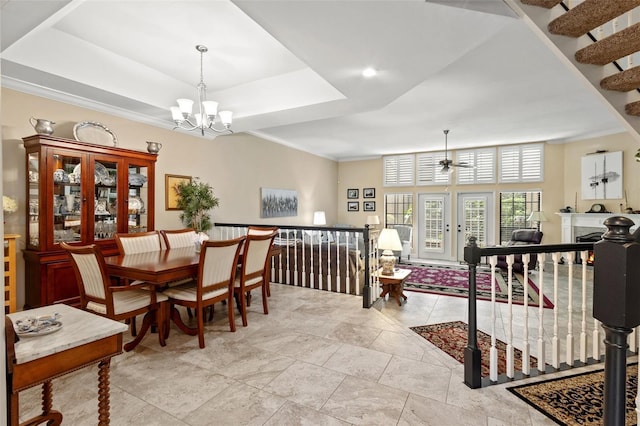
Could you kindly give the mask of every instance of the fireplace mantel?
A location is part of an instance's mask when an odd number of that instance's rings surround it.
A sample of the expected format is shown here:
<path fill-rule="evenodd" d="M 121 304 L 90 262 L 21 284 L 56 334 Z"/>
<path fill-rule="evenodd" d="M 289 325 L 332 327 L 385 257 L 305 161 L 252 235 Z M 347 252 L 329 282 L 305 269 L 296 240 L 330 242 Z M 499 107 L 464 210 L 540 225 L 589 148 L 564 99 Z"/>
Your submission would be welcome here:
<path fill-rule="evenodd" d="M 636 224 L 640 224 L 640 214 L 605 213 L 557 213 L 561 218 L 562 243 L 574 243 L 576 236 L 575 229 L 580 227 L 587 228 L 597 228 L 606 231 L 606 228 L 603 222 L 608 218 L 614 216 L 621 216 L 629 218 Z M 630 229 L 635 230 L 636 225 Z"/>

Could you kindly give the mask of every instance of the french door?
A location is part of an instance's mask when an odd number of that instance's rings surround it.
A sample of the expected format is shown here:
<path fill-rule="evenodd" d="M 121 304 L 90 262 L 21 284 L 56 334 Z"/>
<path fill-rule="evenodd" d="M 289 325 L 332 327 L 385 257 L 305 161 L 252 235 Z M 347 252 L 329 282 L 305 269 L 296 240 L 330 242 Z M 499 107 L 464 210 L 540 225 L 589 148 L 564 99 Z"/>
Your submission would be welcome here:
<path fill-rule="evenodd" d="M 457 222 L 456 226 L 457 240 L 457 259 L 461 261 L 464 260 L 464 247 L 467 245 L 469 237 L 474 236 L 478 245 L 482 247 L 494 244 L 494 205 L 492 193 L 458 193 L 457 200 Z"/>
<path fill-rule="evenodd" d="M 418 195 L 418 237 L 415 241 L 418 255 L 420 259 L 428 259 L 451 260 L 451 232 L 450 227 L 451 210 L 450 205 L 451 201 L 449 193 L 426 193 Z"/>

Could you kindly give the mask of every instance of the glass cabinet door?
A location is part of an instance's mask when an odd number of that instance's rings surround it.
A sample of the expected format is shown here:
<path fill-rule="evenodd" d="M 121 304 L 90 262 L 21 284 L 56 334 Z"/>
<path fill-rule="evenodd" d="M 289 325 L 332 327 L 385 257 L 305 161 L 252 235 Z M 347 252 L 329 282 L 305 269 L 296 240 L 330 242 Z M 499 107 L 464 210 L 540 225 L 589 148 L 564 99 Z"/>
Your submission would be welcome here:
<path fill-rule="evenodd" d="M 40 221 L 40 191 L 39 187 L 40 183 L 40 152 L 33 152 L 27 154 L 28 174 L 28 187 L 27 191 L 28 205 L 28 211 L 27 240 L 29 245 L 39 249 L 40 243 L 40 237 L 39 233 Z"/>
<path fill-rule="evenodd" d="M 112 160 L 98 159 L 94 162 L 94 186 L 93 215 L 94 219 L 93 236 L 94 241 L 114 238 L 114 235 L 117 231 L 118 193 L 117 189 L 118 181 L 118 162 Z"/>
<path fill-rule="evenodd" d="M 146 208 L 148 204 L 148 181 L 149 167 L 144 165 L 128 164 L 128 196 L 127 209 L 128 233 L 146 232 L 148 228 L 148 216 Z"/>
<path fill-rule="evenodd" d="M 53 225 L 49 229 L 53 229 L 53 243 L 81 241 L 82 237 L 83 222 L 82 217 L 83 200 L 82 195 L 82 186 L 86 183 L 82 181 L 81 164 L 81 157 L 70 154 L 61 154 L 53 154 L 53 160 L 54 164 L 51 188 L 53 192 L 51 197 L 53 205 Z"/>

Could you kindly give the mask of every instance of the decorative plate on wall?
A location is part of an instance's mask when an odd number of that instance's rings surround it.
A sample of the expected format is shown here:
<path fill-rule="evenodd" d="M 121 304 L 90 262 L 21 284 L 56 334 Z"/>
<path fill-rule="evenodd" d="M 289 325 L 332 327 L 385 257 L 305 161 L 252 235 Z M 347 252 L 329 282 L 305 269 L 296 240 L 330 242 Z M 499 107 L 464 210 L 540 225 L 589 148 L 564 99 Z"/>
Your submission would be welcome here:
<path fill-rule="evenodd" d="M 106 146 L 117 146 L 117 137 L 112 131 L 102 124 L 100 123 L 87 121 L 76 123 L 73 129 L 74 138 L 78 141 L 86 142 Z"/>

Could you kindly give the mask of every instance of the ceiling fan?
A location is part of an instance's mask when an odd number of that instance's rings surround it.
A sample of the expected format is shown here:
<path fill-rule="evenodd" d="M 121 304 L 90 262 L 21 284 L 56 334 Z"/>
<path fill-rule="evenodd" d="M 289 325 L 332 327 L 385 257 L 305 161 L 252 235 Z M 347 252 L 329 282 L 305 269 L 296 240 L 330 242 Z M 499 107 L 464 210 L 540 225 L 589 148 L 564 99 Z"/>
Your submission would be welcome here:
<path fill-rule="evenodd" d="M 441 173 L 448 173 L 452 172 L 453 168 L 454 167 L 471 168 L 475 167 L 464 162 L 454 163 L 452 159 L 448 159 L 448 144 L 447 146 L 448 139 L 447 139 L 449 131 L 448 129 L 443 130 L 445 137 L 445 159 L 439 161 L 439 165 L 442 166 Z"/>

